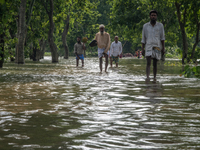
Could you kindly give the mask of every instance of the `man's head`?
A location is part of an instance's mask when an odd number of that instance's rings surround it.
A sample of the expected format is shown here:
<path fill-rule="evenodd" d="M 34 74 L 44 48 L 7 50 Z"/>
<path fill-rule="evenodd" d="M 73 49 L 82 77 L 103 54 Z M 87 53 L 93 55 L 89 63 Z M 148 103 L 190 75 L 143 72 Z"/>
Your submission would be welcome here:
<path fill-rule="evenodd" d="M 99 27 L 100 33 L 103 34 L 105 30 L 105 27 L 102 23 Z"/>
<path fill-rule="evenodd" d="M 156 10 L 151 10 L 149 14 L 150 15 L 151 23 L 156 23 L 157 19 L 157 14 L 158 14 Z"/>
<path fill-rule="evenodd" d="M 77 37 L 77 42 L 80 43 L 81 41 L 81 37 Z"/>
<path fill-rule="evenodd" d="M 115 43 L 118 43 L 118 36 L 115 36 L 114 41 L 115 39 Z"/>

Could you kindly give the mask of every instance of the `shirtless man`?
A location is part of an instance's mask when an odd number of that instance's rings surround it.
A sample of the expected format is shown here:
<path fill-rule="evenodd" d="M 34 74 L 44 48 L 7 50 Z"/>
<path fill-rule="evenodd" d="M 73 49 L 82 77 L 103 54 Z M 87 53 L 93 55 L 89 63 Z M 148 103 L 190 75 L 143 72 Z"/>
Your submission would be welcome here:
<path fill-rule="evenodd" d="M 109 33 L 105 32 L 105 27 L 102 23 L 99 27 L 99 32 L 96 34 L 95 39 L 97 42 L 98 50 L 99 64 L 101 74 L 102 72 L 102 59 L 104 55 L 106 61 L 105 66 L 105 72 L 107 72 L 108 62 L 108 51 L 110 47 L 110 37 Z"/>

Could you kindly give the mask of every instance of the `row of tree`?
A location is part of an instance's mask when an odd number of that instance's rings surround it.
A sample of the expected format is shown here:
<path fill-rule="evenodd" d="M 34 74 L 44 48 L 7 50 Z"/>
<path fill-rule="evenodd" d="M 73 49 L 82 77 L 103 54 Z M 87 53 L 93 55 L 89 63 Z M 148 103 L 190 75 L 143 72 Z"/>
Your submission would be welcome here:
<path fill-rule="evenodd" d="M 118 35 L 124 47 L 124 52 L 132 52 L 141 47 L 141 36 L 143 24 L 149 21 L 149 11 L 155 8 L 158 12 L 158 21 L 162 22 L 165 28 L 166 40 L 166 46 L 168 51 L 173 47 L 178 47 L 179 51 L 182 55 L 182 63 L 185 64 L 185 59 L 194 61 L 200 56 L 199 47 L 200 37 L 199 39 L 200 21 L 200 1 L 192 0 L 167 0 L 163 1 L 157 0 L 77 0 L 44 0 L 40 1 L 30 0 L 0 0 L 0 67 L 2 68 L 4 60 L 9 57 L 18 64 L 24 64 L 25 58 L 29 57 L 35 61 L 37 61 L 43 57 L 45 51 L 50 51 L 52 56 L 52 62 L 54 63 L 58 62 L 58 57 L 63 55 L 66 60 L 73 52 L 73 46 L 76 41 L 76 36 L 88 37 L 89 43 L 94 37 L 96 32 L 98 32 L 98 26 L 102 23 L 106 25 L 106 31 L 110 33 L 112 41 L 115 35 Z M 87 48 L 91 53 L 97 50 L 94 48 Z"/>
<path fill-rule="evenodd" d="M 192 0 L 167 0 L 163 1 L 157 0 L 148 0 L 130 1 L 116 0 L 112 1 L 110 0 L 110 5 L 112 5 L 111 20 L 110 22 L 114 31 L 122 29 L 124 29 L 123 32 L 125 39 L 130 40 L 130 38 L 135 45 L 136 48 L 139 43 L 140 45 L 141 37 L 141 32 L 143 24 L 149 20 L 149 11 L 153 9 L 158 10 L 158 17 L 159 21 L 163 23 L 165 29 L 166 39 L 166 47 L 172 47 L 177 46 L 181 49 L 180 53 L 182 54 L 182 63 L 184 64 L 185 58 L 187 61 L 194 60 L 194 61 L 198 58 L 200 58 L 200 49 L 198 45 L 200 41 L 199 35 L 200 27 L 200 1 Z"/>

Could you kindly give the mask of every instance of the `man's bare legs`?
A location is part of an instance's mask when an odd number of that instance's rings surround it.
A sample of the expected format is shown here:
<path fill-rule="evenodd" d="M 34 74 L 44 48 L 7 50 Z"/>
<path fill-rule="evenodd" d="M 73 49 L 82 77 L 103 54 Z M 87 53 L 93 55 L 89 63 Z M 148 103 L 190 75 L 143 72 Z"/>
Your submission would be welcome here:
<path fill-rule="evenodd" d="M 79 63 L 79 59 L 76 59 L 76 67 L 78 67 Z M 85 60 L 81 59 L 82 63 L 82 67 L 84 67 L 84 61 Z"/>
<path fill-rule="evenodd" d="M 118 63 L 116 63 L 116 68 L 118 68 Z"/>
<path fill-rule="evenodd" d="M 106 54 L 104 54 L 105 60 L 106 61 L 105 64 L 105 72 L 107 72 L 108 62 L 108 55 Z M 103 59 L 102 61 L 103 56 L 99 58 L 99 63 L 100 71 L 102 74 L 102 63 Z"/>
<path fill-rule="evenodd" d="M 107 72 L 108 62 L 108 56 L 109 55 L 105 54 L 104 55 L 106 61 L 105 66 L 105 72 Z"/>
<path fill-rule="evenodd" d="M 78 67 L 79 63 L 79 59 L 76 59 L 76 67 Z"/>
<path fill-rule="evenodd" d="M 150 73 L 151 60 L 151 56 L 148 56 L 146 57 L 147 61 L 146 71 L 147 79 L 149 79 Z M 157 69 L 157 62 L 158 60 L 154 58 L 153 59 L 153 69 L 154 79 L 156 79 Z"/>
<path fill-rule="evenodd" d="M 100 73 L 102 73 L 102 56 L 101 58 L 100 56 L 99 61 Z"/>
<path fill-rule="evenodd" d="M 147 62 L 146 69 L 146 73 L 147 79 L 149 79 L 150 73 L 151 60 L 151 56 L 147 56 L 146 58 Z"/>
<path fill-rule="evenodd" d="M 112 61 L 113 63 L 111 56 L 110 59 L 110 65 L 112 69 Z"/>
<path fill-rule="evenodd" d="M 82 58 L 82 67 L 84 67 L 84 60 Z"/>
<path fill-rule="evenodd" d="M 157 69 L 157 59 L 154 58 L 153 61 L 153 69 L 154 79 L 156 79 Z"/>

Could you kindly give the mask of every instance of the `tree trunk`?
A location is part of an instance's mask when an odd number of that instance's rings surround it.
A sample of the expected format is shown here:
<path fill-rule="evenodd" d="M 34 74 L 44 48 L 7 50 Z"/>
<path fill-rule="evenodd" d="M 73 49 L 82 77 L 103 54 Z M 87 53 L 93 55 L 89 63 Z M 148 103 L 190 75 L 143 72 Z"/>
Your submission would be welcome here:
<path fill-rule="evenodd" d="M 66 24 L 64 30 L 62 34 L 62 39 L 64 50 L 65 50 L 64 59 L 68 59 L 69 57 L 69 49 L 66 41 L 66 37 L 69 29 L 69 17 L 70 17 L 68 13 L 67 17 L 66 22 L 65 20 Z"/>
<path fill-rule="evenodd" d="M 46 48 L 47 41 L 45 41 L 47 40 L 43 41 L 42 51 L 42 55 L 41 56 L 43 60 L 44 58 L 44 56 Z"/>
<path fill-rule="evenodd" d="M 199 36 L 200 27 L 200 23 L 198 19 L 198 15 L 197 14 L 198 10 L 194 9 L 193 10 L 194 15 L 196 22 L 197 29 L 196 32 L 196 37 L 194 45 L 193 45 L 191 57 L 190 59 L 194 60 L 192 59 L 194 59 L 195 51 L 196 47 L 200 41 Z"/>
<path fill-rule="evenodd" d="M 50 47 L 52 59 L 52 63 L 56 63 L 58 62 L 58 58 L 57 47 L 55 43 L 54 42 L 53 35 L 54 29 L 53 14 L 54 5 L 53 4 L 53 0 L 49 0 L 50 4 L 50 10 L 49 12 L 47 7 L 46 10 L 48 14 L 49 18 L 50 28 L 49 26 L 48 40 Z"/>
<path fill-rule="evenodd" d="M 44 57 L 45 50 L 46 42 L 44 39 L 45 38 L 42 38 L 39 43 L 40 43 L 40 59 L 43 59 Z"/>
<path fill-rule="evenodd" d="M 40 49 L 36 48 L 38 47 L 33 47 L 33 61 L 39 61 L 40 57 Z"/>
<path fill-rule="evenodd" d="M 199 37 L 200 23 L 199 23 L 197 28 L 196 39 L 194 44 L 192 50 L 191 58 L 189 59 L 194 59 L 195 51 L 196 47 L 200 41 L 199 38 Z"/>
<path fill-rule="evenodd" d="M 181 16 L 180 7 L 182 5 L 176 2 L 175 3 L 177 11 L 177 14 L 180 27 L 182 36 L 183 47 L 182 58 L 182 64 L 184 64 L 184 59 L 187 58 L 188 46 L 187 36 L 185 30 L 185 26 L 186 12 L 186 8 L 183 15 L 183 21 L 181 21 Z"/>
<path fill-rule="evenodd" d="M 16 49 L 16 63 L 20 64 L 24 64 L 24 47 L 25 39 L 26 25 L 26 21 L 25 17 L 26 11 L 26 0 L 21 0 L 20 8 L 19 13 L 19 18 L 18 31 L 19 29 L 18 34 L 18 43 Z"/>
<path fill-rule="evenodd" d="M 0 35 L 0 68 L 4 67 L 3 66 L 4 60 L 4 33 Z"/>

